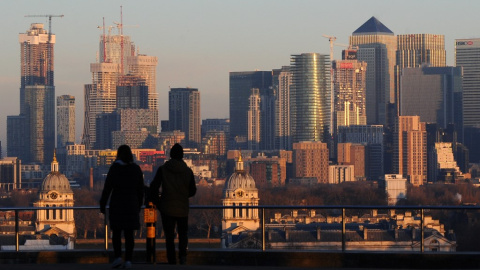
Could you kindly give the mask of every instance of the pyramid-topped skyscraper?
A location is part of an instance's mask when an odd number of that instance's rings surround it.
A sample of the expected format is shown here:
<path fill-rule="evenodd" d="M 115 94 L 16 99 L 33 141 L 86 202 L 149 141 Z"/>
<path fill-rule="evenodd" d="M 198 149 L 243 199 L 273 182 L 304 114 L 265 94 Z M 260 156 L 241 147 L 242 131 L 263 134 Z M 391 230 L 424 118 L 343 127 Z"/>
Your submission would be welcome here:
<path fill-rule="evenodd" d="M 372 17 L 354 31 L 350 37 L 350 45 L 358 47 L 357 60 L 367 62 L 366 101 L 367 124 L 378 124 L 385 125 L 387 122 L 387 107 L 389 103 L 394 103 L 394 77 L 395 55 L 397 47 L 396 41 L 396 37 L 393 32 L 375 17 Z"/>

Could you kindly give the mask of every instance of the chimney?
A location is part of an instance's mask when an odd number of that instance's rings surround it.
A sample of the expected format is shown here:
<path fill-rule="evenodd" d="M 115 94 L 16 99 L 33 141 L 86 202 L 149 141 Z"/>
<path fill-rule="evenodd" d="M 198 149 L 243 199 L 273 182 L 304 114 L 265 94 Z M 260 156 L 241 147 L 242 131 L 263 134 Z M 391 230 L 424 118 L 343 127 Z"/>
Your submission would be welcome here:
<path fill-rule="evenodd" d="M 395 240 L 398 240 L 399 238 L 399 232 L 398 228 L 395 228 L 394 231 Z"/>
<path fill-rule="evenodd" d="M 91 166 L 90 171 L 90 180 L 89 178 L 90 182 L 89 184 L 90 190 L 93 190 L 93 169 Z"/>
<path fill-rule="evenodd" d="M 378 210 L 376 209 L 372 209 L 372 217 L 376 217 L 377 215 Z"/>
<path fill-rule="evenodd" d="M 272 239 L 272 230 L 270 230 L 272 229 L 268 230 L 268 240 L 271 241 Z"/>
<path fill-rule="evenodd" d="M 310 209 L 310 215 L 311 217 L 315 217 L 316 215 L 316 211 L 312 209 L 311 211 Z"/>
<path fill-rule="evenodd" d="M 412 240 L 415 240 L 416 238 L 416 230 L 413 226 L 412 228 Z"/>
<path fill-rule="evenodd" d="M 275 220 L 278 221 L 279 221 L 281 217 L 281 213 L 277 212 L 276 214 L 275 212 Z"/>
<path fill-rule="evenodd" d="M 367 234 L 368 230 L 365 226 L 363 230 L 364 240 L 368 240 L 368 232 Z"/>
<path fill-rule="evenodd" d="M 297 217 L 298 211 L 299 210 L 293 210 L 292 212 L 292 216 L 293 218 Z"/>
<path fill-rule="evenodd" d="M 288 241 L 289 239 L 289 229 L 287 228 L 285 228 L 285 241 Z"/>
<path fill-rule="evenodd" d="M 389 213 L 390 211 L 390 216 L 392 219 L 395 215 L 395 209 L 390 209 Z"/>
<path fill-rule="evenodd" d="M 321 239 L 321 228 L 319 227 L 317 227 L 316 231 L 317 229 L 317 240 L 320 241 Z"/>

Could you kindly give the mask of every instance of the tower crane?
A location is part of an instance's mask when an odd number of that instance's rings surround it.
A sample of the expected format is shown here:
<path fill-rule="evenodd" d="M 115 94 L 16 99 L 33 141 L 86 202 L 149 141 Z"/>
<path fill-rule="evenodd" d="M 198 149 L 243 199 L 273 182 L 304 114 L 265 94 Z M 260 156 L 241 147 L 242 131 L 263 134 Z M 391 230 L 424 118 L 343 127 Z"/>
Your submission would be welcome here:
<path fill-rule="evenodd" d="M 51 21 L 52 17 L 58 17 L 62 18 L 65 16 L 63 15 L 25 15 L 25 17 L 48 17 L 49 21 L 48 38 L 48 43 L 52 42 L 51 41 Z"/>
<path fill-rule="evenodd" d="M 106 28 L 108 28 L 108 35 L 109 39 L 111 35 L 111 30 L 116 26 L 110 26 L 106 27 L 105 24 L 105 20 L 103 17 L 103 26 L 97 26 L 98 29 L 102 29 L 103 31 L 103 37 L 102 35 L 103 43 L 103 50 L 104 48 L 103 55 L 103 62 L 110 62 L 110 60 L 106 58 L 107 56 L 107 49 L 110 50 L 108 49 L 106 43 L 107 43 L 107 38 L 105 31 Z M 109 40 L 108 40 L 109 43 L 111 41 Z"/>

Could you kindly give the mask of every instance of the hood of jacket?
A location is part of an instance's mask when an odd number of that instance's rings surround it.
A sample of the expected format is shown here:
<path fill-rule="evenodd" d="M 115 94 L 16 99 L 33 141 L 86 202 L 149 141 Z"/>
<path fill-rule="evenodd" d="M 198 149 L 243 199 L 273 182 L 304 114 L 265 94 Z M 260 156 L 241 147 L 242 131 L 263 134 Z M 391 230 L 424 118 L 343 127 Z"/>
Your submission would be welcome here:
<path fill-rule="evenodd" d="M 188 168 L 187 164 L 182 160 L 174 159 L 170 159 L 164 164 L 164 168 L 166 169 L 170 172 L 175 174 L 176 173 L 181 173 L 185 172 Z"/>

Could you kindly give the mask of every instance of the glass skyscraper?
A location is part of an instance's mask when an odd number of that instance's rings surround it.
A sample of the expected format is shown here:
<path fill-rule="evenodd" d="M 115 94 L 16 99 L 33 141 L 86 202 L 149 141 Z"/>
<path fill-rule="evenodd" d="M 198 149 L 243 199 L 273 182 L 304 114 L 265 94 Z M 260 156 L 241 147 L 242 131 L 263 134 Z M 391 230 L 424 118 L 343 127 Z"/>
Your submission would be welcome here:
<path fill-rule="evenodd" d="M 329 137 L 330 109 L 331 109 L 330 98 L 331 93 L 330 89 L 330 61 L 329 56 L 317 53 L 305 53 L 297 55 L 291 55 L 291 61 L 292 83 L 290 90 L 291 118 L 291 127 L 293 143 L 305 141 L 314 141 L 329 142 Z"/>
<path fill-rule="evenodd" d="M 199 147 L 201 140 L 201 131 L 200 108 L 200 93 L 197 88 L 171 88 L 169 92 L 169 129 L 172 131 L 179 130 L 186 133 L 185 134 L 186 147 Z"/>

